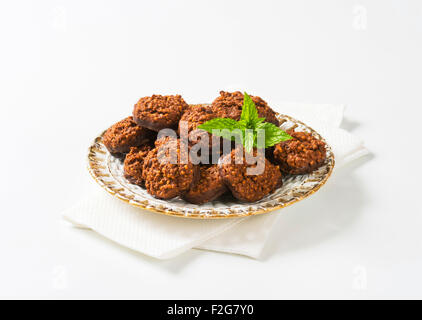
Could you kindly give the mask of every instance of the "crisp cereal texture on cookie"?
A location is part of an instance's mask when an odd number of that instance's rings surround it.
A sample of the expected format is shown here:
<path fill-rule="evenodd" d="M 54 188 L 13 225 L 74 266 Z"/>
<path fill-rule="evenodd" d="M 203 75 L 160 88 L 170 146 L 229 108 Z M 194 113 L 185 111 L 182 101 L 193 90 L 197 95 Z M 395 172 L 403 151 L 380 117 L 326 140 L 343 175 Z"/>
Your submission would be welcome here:
<path fill-rule="evenodd" d="M 197 184 L 200 176 L 199 167 L 189 162 L 184 163 L 188 158 L 188 153 L 187 149 L 179 139 L 168 139 L 167 141 L 163 140 L 154 149 L 149 152 L 144 161 L 142 176 L 145 181 L 145 186 L 148 192 L 155 197 L 161 199 L 170 199 L 182 195 Z M 172 155 L 175 156 L 171 161 L 163 161 L 172 159 Z"/>
<path fill-rule="evenodd" d="M 142 176 L 142 169 L 145 158 L 151 149 L 152 149 L 150 145 L 145 145 L 138 147 L 132 147 L 126 157 L 124 161 L 124 176 L 128 181 L 132 183 L 140 186 L 144 186 L 145 182 Z"/>
<path fill-rule="evenodd" d="M 221 177 L 219 171 L 218 165 L 212 165 L 208 166 L 200 166 L 200 179 L 197 185 L 191 188 L 188 192 L 183 195 L 183 199 L 191 203 L 196 204 L 201 204 L 209 202 L 214 200 L 218 198 L 228 190 Z"/>
<path fill-rule="evenodd" d="M 113 125 L 104 133 L 103 138 L 103 142 L 107 149 L 113 154 L 124 154 L 129 152 L 131 147 L 141 146 L 141 145 L 150 143 L 153 138 L 154 133 L 147 129 L 138 125 L 134 122 L 131 116 L 120 121 Z"/>
<path fill-rule="evenodd" d="M 238 121 L 240 118 L 242 110 L 244 95 L 238 91 L 230 93 L 231 92 L 220 91 L 220 96 L 215 99 L 212 104 L 213 111 L 220 117 L 225 118 L 231 118 Z M 265 118 L 265 121 L 272 123 L 279 127 L 280 124 L 275 113 L 268 105 L 264 100 L 257 96 L 251 96 L 252 101 L 255 103 L 258 113 L 259 117 Z"/>
<path fill-rule="evenodd" d="M 282 186 L 282 176 L 278 166 L 271 164 L 263 154 L 261 160 L 264 161 L 265 165 L 263 172 L 258 175 L 249 175 L 246 169 L 255 167 L 256 165 L 247 163 L 246 158 L 242 154 L 244 155 L 243 149 L 238 146 L 231 153 L 221 157 L 220 159 L 219 166 L 219 172 L 224 182 L 231 191 L 234 197 L 241 201 L 250 202 L 254 202 L 263 198 L 267 195 L 273 192 L 278 188 Z M 234 159 L 241 156 L 243 159 L 242 163 L 237 164 Z M 254 156 L 257 156 L 257 150 L 253 151 Z"/>
<path fill-rule="evenodd" d="M 199 125 L 217 117 L 210 106 L 202 105 L 191 105 L 183 114 L 180 120 L 179 125 L 178 131 L 180 135 L 185 134 L 182 126 L 187 126 L 187 132 L 189 136 L 189 142 L 191 146 L 199 144 L 205 148 L 208 147 L 210 156 L 214 150 L 218 154 L 217 158 L 220 153 L 222 145 L 220 137 L 214 136 L 203 130 L 197 128 Z M 204 144 L 207 142 L 207 145 Z"/>
<path fill-rule="evenodd" d="M 278 162 L 282 172 L 290 174 L 303 174 L 310 173 L 324 164 L 326 157 L 326 150 L 325 143 L 313 137 L 310 133 L 302 132 L 296 132 L 291 130 L 287 133 L 293 137 L 293 139 L 282 142 L 276 145 L 274 151 L 274 159 Z"/>
<path fill-rule="evenodd" d="M 181 118 L 179 124 L 179 133 L 181 128 L 180 126 L 180 122 L 185 121 L 187 124 L 189 132 L 196 129 L 197 126 L 217 117 L 214 113 L 212 108 L 209 106 L 203 105 L 191 105 L 186 109 Z"/>
<path fill-rule="evenodd" d="M 153 96 L 141 98 L 134 107 L 133 113 L 134 121 L 139 125 L 150 129 L 156 131 L 166 128 L 177 128 L 178 123 L 184 111 L 188 106 L 184 99 L 179 95 L 168 95 L 164 96 L 160 95 L 153 95 Z"/>

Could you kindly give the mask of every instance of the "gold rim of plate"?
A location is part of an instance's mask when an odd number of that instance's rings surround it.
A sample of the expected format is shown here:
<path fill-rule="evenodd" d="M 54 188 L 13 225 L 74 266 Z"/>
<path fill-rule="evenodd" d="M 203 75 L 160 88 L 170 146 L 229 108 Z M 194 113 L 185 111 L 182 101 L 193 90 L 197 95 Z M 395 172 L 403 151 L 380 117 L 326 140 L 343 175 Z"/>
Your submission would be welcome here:
<path fill-rule="evenodd" d="M 133 206 L 149 211 L 170 216 L 199 219 L 210 219 L 237 218 L 261 214 L 284 208 L 304 199 L 319 190 L 326 182 L 334 169 L 335 161 L 331 147 L 327 144 L 327 155 L 325 163 L 318 169 L 310 174 L 304 175 L 293 175 L 283 176 L 283 186 L 270 195 L 255 203 L 244 203 L 231 200 L 226 203 L 220 199 L 204 205 L 193 205 L 181 199 L 167 201 L 153 198 L 146 190 L 131 184 L 123 177 L 123 166 L 122 161 L 112 156 L 102 142 L 103 133 L 97 137 L 89 148 L 88 157 L 88 169 L 91 175 L 98 184 L 109 193 L 121 200 Z M 320 134 L 302 122 L 286 115 L 276 114 L 281 123 L 280 127 L 284 130 L 295 128 L 296 130 L 309 132 L 318 139 L 326 142 Z"/>

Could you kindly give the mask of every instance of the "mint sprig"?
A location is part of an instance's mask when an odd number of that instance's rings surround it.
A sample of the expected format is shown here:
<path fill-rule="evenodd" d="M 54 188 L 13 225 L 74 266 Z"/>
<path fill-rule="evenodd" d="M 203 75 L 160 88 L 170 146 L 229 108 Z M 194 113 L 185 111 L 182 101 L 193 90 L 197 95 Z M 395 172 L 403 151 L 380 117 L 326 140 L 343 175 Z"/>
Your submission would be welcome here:
<path fill-rule="evenodd" d="M 288 140 L 293 138 L 291 136 L 272 123 L 264 122 L 265 118 L 260 118 L 254 102 L 249 95 L 245 92 L 244 97 L 241 116 L 239 122 L 230 118 L 215 118 L 204 123 L 197 127 L 217 136 L 220 136 L 227 139 L 235 140 L 238 132 L 240 132 L 242 143 L 247 152 L 251 152 L 253 147 L 262 148 L 267 148 L 273 146 L 279 142 Z M 263 134 L 265 134 L 264 145 L 258 145 L 258 141 L 262 141 L 257 137 Z"/>
<path fill-rule="evenodd" d="M 247 127 L 249 128 L 253 128 L 256 124 L 260 122 L 260 120 L 266 120 L 263 118 L 259 118 L 257 109 L 256 108 L 255 104 L 248 94 L 245 91 L 244 96 L 244 98 L 240 120 L 245 122 Z"/>

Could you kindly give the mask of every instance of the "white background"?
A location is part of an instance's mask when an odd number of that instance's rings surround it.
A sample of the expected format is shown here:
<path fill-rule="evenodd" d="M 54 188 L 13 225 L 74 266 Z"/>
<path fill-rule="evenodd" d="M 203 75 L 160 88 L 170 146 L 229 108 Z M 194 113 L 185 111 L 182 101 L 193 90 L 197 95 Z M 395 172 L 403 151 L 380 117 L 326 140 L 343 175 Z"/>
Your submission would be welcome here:
<path fill-rule="evenodd" d="M 422 94 L 422 1 L 344 1 L 115 1 L 1 1 L 0 6 L 0 71 L 1 149 L 0 298 L 367 298 L 422 298 L 422 238 L 420 125 Z M 91 139 L 114 122 L 128 115 L 138 98 L 155 93 L 181 93 L 189 103 L 209 102 L 217 96 L 220 89 L 239 88 L 263 97 L 275 110 L 279 101 L 347 104 L 346 118 L 342 127 L 363 138 L 372 155 L 346 167 L 313 197 L 281 212 L 261 261 L 239 256 L 194 250 L 168 261 L 158 261 L 122 248 L 90 232 L 74 229 L 61 220 L 60 213 L 90 191 L 90 179 L 85 168 L 86 151 Z"/>

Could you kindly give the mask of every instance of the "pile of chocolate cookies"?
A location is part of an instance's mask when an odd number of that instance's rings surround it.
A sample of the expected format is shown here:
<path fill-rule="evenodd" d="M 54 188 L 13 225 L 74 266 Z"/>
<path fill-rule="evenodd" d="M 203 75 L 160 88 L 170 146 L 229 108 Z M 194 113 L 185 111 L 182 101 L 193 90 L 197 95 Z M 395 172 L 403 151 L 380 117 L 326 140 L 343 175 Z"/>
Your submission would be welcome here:
<path fill-rule="evenodd" d="M 325 144 L 308 133 L 303 132 L 287 131 L 293 138 L 266 149 L 263 161 L 265 165 L 261 174 L 249 175 L 247 170 L 257 165 L 244 160 L 240 164 L 233 160 L 238 152 L 245 152 L 240 145 L 232 143 L 229 153 L 217 148 L 219 160 L 217 164 L 195 164 L 189 161 L 188 149 L 197 143 L 201 143 L 201 136 L 207 135 L 211 139 L 206 139 L 211 155 L 216 156 L 213 144 L 219 139 L 196 127 L 214 118 L 230 118 L 238 121 L 241 115 L 244 95 L 240 92 L 227 92 L 221 91 L 220 96 L 215 99 L 211 105 L 188 105 L 180 95 L 156 95 L 141 98 L 134 107 L 133 116 L 125 118 L 109 128 L 102 137 L 104 144 L 112 155 L 124 159 L 124 175 L 129 182 L 145 188 L 152 196 L 162 199 L 170 199 L 179 196 L 191 203 L 200 204 L 212 201 L 229 192 L 240 201 L 255 202 L 270 194 L 282 185 L 282 174 L 304 174 L 312 172 L 324 163 L 326 156 Z M 179 134 L 182 129 L 179 125 L 186 122 L 188 133 L 196 132 L 197 140 L 190 141 L 186 149 L 180 137 L 168 137 L 157 140 L 157 133 L 164 128 L 172 129 Z M 264 100 L 256 96 L 251 97 L 256 106 L 259 116 L 276 125 L 280 125 L 275 113 Z M 170 151 L 177 155 L 177 160 L 165 163 L 158 160 L 168 155 Z M 252 155 L 258 156 L 257 150 L 253 150 Z"/>

